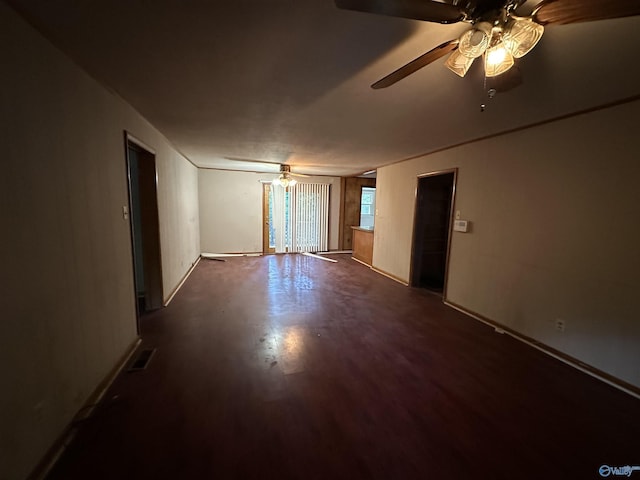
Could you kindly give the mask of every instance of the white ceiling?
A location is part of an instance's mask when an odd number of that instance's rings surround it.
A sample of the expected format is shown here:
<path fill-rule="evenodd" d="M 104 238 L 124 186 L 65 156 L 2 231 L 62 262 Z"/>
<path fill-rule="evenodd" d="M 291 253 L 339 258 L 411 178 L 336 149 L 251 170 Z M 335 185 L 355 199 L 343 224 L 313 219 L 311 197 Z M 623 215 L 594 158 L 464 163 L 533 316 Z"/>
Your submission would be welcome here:
<path fill-rule="evenodd" d="M 332 175 L 353 175 L 390 163 L 490 135 L 640 95 L 640 17 L 549 27 L 536 49 L 518 62 L 525 83 L 488 101 L 479 65 L 462 80 L 447 70 L 442 59 L 384 90 L 372 90 L 369 85 L 416 57 L 467 29 L 467 24 L 443 25 L 341 10 L 330 0 L 148 0 L 9 0 L 17 10 L 94 77 L 128 101 L 196 165 L 204 167 L 278 172 L 277 164 L 290 163 L 293 172 Z M 486 111 L 480 112 L 480 103 L 487 103 Z"/>

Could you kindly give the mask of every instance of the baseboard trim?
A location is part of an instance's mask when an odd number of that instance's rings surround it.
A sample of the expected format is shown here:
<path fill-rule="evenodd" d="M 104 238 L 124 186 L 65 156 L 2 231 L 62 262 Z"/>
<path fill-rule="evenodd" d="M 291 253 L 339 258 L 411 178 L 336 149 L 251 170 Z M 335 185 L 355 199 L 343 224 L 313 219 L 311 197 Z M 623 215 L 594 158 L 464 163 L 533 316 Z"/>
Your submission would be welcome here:
<path fill-rule="evenodd" d="M 205 258 L 210 257 L 251 257 L 262 256 L 265 254 L 262 252 L 238 252 L 218 253 L 202 252 L 200 256 Z M 281 252 L 284 253 L 294 253 L 292 252 Z"/>
<path fill-rule="evenodd" d="M 202 257 L 198 255 L 198 257 L 183 277 L 179 284 L 176 286 L 167 299 L 164 301 L 163 306 L 165 307 L 169 305 L 169 304 L 190 275 L 196 267 L 200 261 Z"/>
<path fill-rule="evenodd" d="M 392 274 L 391 274 L 373 266 L 370 266 L 371 269 L 377 273 L 378 273 L 405 286 L 409 286 L 408 282 Z"/>
<path fill-rule="evenodd" d="M 372 269 L 372 266 L 369 264 L 363 261 L 358 259 L 358 258 L 352 256 L 351 259 L 367 267 Z"/>
<path fill-rule="evenodd" d="M 637 387 L 583 362 L 578 359 L 514 330 L 468 309 L 462 306 L 448 300 L 443 300 L 446 305 L 499 331 L 503 332 L 520 341 L 556 359 L 628 394 L 636 398 L 640 399 L 640 388 Z"/>
<path fill-rule="evenodd" d="M 120 360 L 98 385 L 90 395 L 71 421 L 65 428 L 62 433 L 54 442 L 28 477 L 27 480 L 44 480 L 67 448 L 77 433 L 78 424 L 89 417 L 102 399 L 109 388 L 119 374 L 128 363 L 141 342 L 141 338 L 137 336 Z"/>

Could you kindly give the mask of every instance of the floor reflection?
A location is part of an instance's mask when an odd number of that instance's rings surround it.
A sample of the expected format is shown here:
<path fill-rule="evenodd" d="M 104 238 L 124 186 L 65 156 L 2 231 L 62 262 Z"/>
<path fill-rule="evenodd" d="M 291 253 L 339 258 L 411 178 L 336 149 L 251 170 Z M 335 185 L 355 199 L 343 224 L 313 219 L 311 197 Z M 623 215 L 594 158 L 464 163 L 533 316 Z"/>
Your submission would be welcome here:
<path fill-rule="evenodd" d="M 272 368 L 276 366 L 285 374 L 296 373 L 304 370 L 304 358 L 308 345 L 310 334 L 306 325 L 317 311 L 318 305 L 314 290 L 315 282 L 312 276 L 312 267 L 309 263 L 309 258 L 297 255 L 274 255 L 267 258 L 266 315 L 270 328 L 263 341 L 265 360 Z"/>
<path fill-rule="evenodd" d="M 262 357 L 264 357 L 264 364 L 271 368 L 276 367 L 285 374 L 296 373 L 304 370 L 304 357 L 306 353 L 306 344 L 308 337 L 308 331 L 304 326 L 298 325 L 280 327 L 274 326 L 269 334 L 265 335 L 261 340 L 262 348 Z"/>
<path fill-rule="evenodd" d="M 272 255 L 267 258 L 268 263 L 267 288 L 267 313 L 270 319 L 275 320 L 278 316 L 285 315 L 301 317 L 310 312 L 314 311 L 317 305 L 313 292 L 314 282 L 313 278 L 309 275 L 310 271 L 307 257 L 298 256 L 294 258 L 290 255 Z"/>
<path fill-rule="evenodd" d="M 302 353 L 304 345 L 304 334 L 305 332 L 303 328 L 299 326 L 294 326 L 286 329 L 284 335 L 282 348 L 280 354 L 288 357 L 295 358 L 299 356 Z"/>

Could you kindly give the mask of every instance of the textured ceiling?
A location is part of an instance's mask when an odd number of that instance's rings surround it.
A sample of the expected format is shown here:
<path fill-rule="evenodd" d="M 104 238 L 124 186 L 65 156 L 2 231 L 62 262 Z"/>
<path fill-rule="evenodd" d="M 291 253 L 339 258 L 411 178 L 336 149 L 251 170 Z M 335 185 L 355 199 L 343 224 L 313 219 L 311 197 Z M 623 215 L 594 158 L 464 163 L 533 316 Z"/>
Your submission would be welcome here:
<path fill-rule="evenodd" d="M 573 25 L 548 27 L 539 45 L 518 63 L 524 79 L 523 84 L 488 101 L 479 64 L 462 80 L 447 70 L 440 60 L 385 90 L 371 90 L 370 84 L 442 42 L 457 36 L 469 26 L 465 24 L 441 25 L 336 9 L 332 0 L 234 0 L 229 2 L 197 0 L 54 0 L 10 0 L 10 4 L 59 47 L 103 84 L 118 93 L 163 133 L 189 160 L 202 167 L 273 171 L 273 164 L 288 163 L 294 172 L 333 175 L 350 175 L 464 142 L 639 95 L 640 17 Z M 486 111 L 480 112 L 480 103 L 487 103 Z"/>

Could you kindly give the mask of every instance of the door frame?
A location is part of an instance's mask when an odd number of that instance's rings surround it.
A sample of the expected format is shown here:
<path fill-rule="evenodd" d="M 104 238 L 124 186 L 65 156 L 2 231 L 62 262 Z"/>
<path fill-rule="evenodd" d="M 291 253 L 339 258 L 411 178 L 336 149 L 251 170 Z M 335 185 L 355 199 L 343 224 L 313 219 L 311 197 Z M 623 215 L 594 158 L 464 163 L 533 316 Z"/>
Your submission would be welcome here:
<path fill-rule="evenodd" d="M 129 154 L 129 149 L 133 148 L 149 156 L 153 160 L 154 183 L 154 195 L 155 229 L 156 231 L 151 238 L 154 243 L 154 248 L 158 253 L 154 256 L 155 278 L 156 286 L 153 293 L 155 299 L 152 309 L 161 308 L 164 303 L 164 290 L 162 268 L 162 253 L 160 233 L 159 211 L 158 204 L 158 175 L 156 157 L 155 151 L 143 142 L 138 139 L 125 130 L 124 133 L 124 142 L 128 197 L 128 210 L 131 246 L 131 253 L 133 276 L 133 288 L 136 312 L 136 323 L 137 333 L 140 334 L 140 317 L 143 312 L 141 312 L 138 303 L 138 295 L 136 281 L 136 276 L 141 274 L 145 275 L 149 267 L 144 265 L 143 272 L 137 272 L 136 255 L 136 230 L 134 227 L 134 218 L 132 193 L 131 160 Z M 147 281 L 145 281 L 145 289 L 146 291 Z"/>
<path fill-rule="evenodd" d="M 262 183 L 263 187 L 263 206 L 262 210 L 263 214 L 262 219 L 263 223 L 262 227 L 263 237 L 263 254 L 275 254 L 275 246 L 270 248 L 269 239 L 269 197 L 272 186 L 272 184 L 267 182 Z"/>
<path fill-rule="evenodd" d="M 414 214 L 412 232 L 410 265 L 409 274 L 409 283 L 411 287 L 415 286 L 413 279 L 415 244 L 416 225 L 418 218 L 418 194 L 420 179 L 422 178 L 431 177 L 453 173 L 453 182 L 451 198 L 451 202 L 449 216 L 449 226 L 447 236 L 447 243 L 445 263 L 444 281 L 442 295 L 442 300 L 444 303 L 447 299 L 447 293 L 449 274 L 449 268 L 451 244 L 454 220 L 455 212 L 455 202 L 457 186 L 458 172 L 458 167 L 440 170 L 419 174 L 416 177 L 414 193 Z"/>

